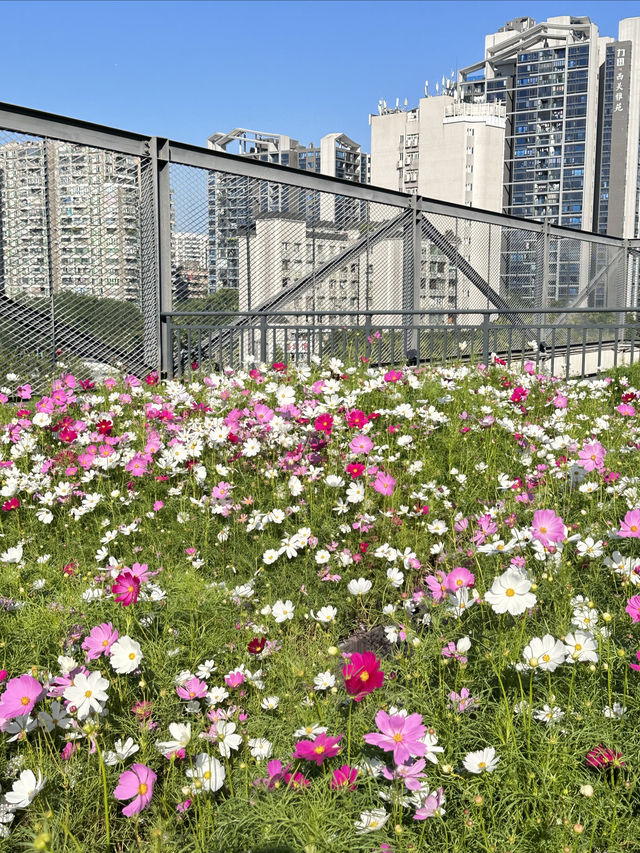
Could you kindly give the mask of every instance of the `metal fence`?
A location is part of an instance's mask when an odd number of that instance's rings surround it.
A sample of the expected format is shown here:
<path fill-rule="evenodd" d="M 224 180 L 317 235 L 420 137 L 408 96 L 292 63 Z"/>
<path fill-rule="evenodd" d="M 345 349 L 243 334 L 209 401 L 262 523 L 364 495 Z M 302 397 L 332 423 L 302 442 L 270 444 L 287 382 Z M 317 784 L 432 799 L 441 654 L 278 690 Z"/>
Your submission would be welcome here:
<path fill-rule="evenodd" d="M 36 374 L 78 361 L 119 366 L 131 371 L 159 370 L 168 375 L 183 375 L 193 364 L 236 365 L 251 359 L 288 361 L 342 354 L 387 364 L 408 359 L 427 361 L 489 357 L 492 351 L 511 359 L 533 357 L 569 372 L 588 372 L 613 360 L 635 359 L 636 313 L 640 299 L 640 241 L 616 239 L 422 198 L 8 105 L 0 106 L 0 363 Z"/>

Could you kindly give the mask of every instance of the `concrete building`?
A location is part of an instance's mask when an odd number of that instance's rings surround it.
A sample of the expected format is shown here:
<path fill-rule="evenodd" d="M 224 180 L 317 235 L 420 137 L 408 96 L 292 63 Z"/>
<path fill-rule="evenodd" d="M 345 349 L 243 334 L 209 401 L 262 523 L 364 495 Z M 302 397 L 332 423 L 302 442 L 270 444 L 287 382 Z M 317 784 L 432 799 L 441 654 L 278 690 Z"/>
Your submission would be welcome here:
<path fill-rule="evenodd" d="M 63 291 L 135 301 L 139 300 L 141 283 L 139 206 L 139 162 L 137 158 L 52 140 L 12 141 L 0 146 L 0 278 L 7 296 L 47 297 Z"/>
<path fill-rule="evenodd" d="M 504 137 L 506 107 L 500 103 L 462 103 L 453 87 L 448 94 L 421 98 L 417 107 L 410 109 L 379 107 L 380 115 L 371 115 L 372 184 L 457 204 L 497 211 L 501 211 Z M 467 309 L 487 306 L 486 298 L 451 265 L 436 242 L 424 240 L 422 246 L 421 287 L 431 307 Z M 501 230 L 494 226 L 491 240 L 486 225 L 452 218 L 440 224 L 462 256 L 485 277 L 493 288 L 499 291 Z"/>
<path fill-rule="evenodd" d="M 239 285 L 238 230 L 247 227 L 260 215 L 275 212 L 301 216 L 311 221 L 329 221 L 347 224 L 360 220 L 362 213 L 362 203 L 328 193 L 307 192 L 280 183 L 251 181 L 241 177 L 211 172 L 208 181 L 209 219 L 209 286 L 211 292 L 226 289 L 237 290 Z M 370 158 L 359 145 L 344 134 L 334 133 L 325 135 L 317 146 L 310 142 L 307 147 L 289 136 L 237 128 L 229 133 L 214 133 L 207 141 L 208 148 L 267 162 L 364 183 L 369 183 Z"/>

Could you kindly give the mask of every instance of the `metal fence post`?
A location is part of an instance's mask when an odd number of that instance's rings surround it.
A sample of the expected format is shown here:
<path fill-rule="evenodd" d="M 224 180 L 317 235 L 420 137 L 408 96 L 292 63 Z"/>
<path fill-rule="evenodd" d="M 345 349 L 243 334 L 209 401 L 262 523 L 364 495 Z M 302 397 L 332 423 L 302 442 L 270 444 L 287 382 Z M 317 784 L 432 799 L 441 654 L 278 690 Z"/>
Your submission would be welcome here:
<path fill-rule="evenodd" d="M 490 357 L 489 346 L 490 342 L 489 338 L 490 312 L 486 311 L 483 311 L 482 338 L 482 357 L 484 364 L 488 366 Z"/>
<path fill-rule="evenodd" d="M 422 232 L 422 211 L 418 209 L 417 197 L 412 195 L 410 202 L 411 218 L 404 230 L 404 257 L 402 307 L 403 311 L 408 312 L 403 316 L 404 336 L 404 353 L 406 357 L 411 351 L 417 354 L 417 332 L 418 312 L 420 305 L 421 252 Z"/>
<path fill-rule="evenodd" d="M 159 296 L 158 302 L 160 317 L 160 367 L 162 375 L 173 375 L 173 354 L 172 325 L 164 315 L 173 309 L 171 254 L 171 210 L 169 144 L 167 140 L 151 137 L 151 153 L 156 192 L 156 217 L 157 265 Z"/>
<path fill-rule="evenodd" d="M 267 316 L 263 313 L 260 317 L 260 356 L 261 362 L 266 364 L 267 360 L 267 335 L 268 331 L 267 326 Z"/>

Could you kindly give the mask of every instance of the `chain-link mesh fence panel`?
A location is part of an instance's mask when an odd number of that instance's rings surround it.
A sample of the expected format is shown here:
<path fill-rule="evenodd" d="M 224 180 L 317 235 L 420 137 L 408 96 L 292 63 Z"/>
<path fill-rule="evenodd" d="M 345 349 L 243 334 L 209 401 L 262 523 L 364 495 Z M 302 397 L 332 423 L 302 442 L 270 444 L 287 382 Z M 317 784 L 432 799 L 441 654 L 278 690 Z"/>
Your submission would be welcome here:
<path fill-rule="evenodd" d="M 3 322 L 0 333 L 0 346 L 5 352 L 8 365 L 17 358 L 23 370 L 47 372 L 63 365 L 82 369 L 81 363 L 113 365 L 138 372 L 155 367 L 152 350 L 145 343 L 143 311 L 152 294 L 143 288 L 141 244 L 143 225 L 141 218 L 141 158 L 64 141 L 0 131 L 0 275 Z"/>

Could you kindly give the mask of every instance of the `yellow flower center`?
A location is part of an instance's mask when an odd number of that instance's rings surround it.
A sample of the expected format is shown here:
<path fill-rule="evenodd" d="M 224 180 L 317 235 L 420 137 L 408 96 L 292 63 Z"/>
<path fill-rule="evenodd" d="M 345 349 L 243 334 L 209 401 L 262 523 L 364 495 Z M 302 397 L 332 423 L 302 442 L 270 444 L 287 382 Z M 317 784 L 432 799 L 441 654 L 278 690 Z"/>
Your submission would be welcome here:
<path fill-rule="evenodd" d="M 129 655 L 129 659 L 131 660 L 134 660 L 135 658 L 135 653 L 131 652 Z"/>
<path fill-rule="evenodd" d="M 487 766 L 486 762 L 483 761 L 478 763 L 478 767 L 479 769 L 483 769 Z"/>
<path fill-rule="evenodd" d="M 87 690 L 86 692 L 85 690 L 85 695 L 88 699 L 89 698 L 92 696 L 92 692 L 91 690 Z"/>
<path fill-rule="evenodd" d="M 515 590 L 512 588 L 508 588 L 505 592 L 506 596 L 511 597 L 513 597 L 515 594 Z"/>
<path fill-rule="evenodd" d="M 323 754 L 325 751 L 325 747 L 321 745 L 319 745 L 314 748 L 314 752 L 319 755 Z"/>
<path fill-rule="evenodd" d="M 102 646 L 106 648 L 108 645 L 109 641 L 110 640 L 106 639 L 102 641 Z"/>
<path fill-rule="evenodd" d="M 131 585 L 127 587 L 128 592 L 133 593 L 134 591 L 134 587 L 135 586 Z"/>
<path fill-rule="evenodd" d="M 547 532 L 547 528 L 545 527 L 540 527 L 540 532 L 544 534 L 545 533 Z"/>
<path fill-rule="evenodd" d="M 393 740 L 398 743 L 402 742 L 403 736 L 402 738 L 402 733 L 398 732 L 396 732 L 393 736 Z"/>
<path fill-rule="evenodd" d="M 370 676 L 369 673 L 365 671 L 360 676 L 360 680 L 364 682 L 368 681 Z"/>
<path fill-rule="evenodd" d="M 456 585 L 459 587 L 463 585 L 463 580 L 461 579 L 457 579 L 456 581 Z"/>
<path fill-rule="evenodd" d="M 147 792 L 148 788 L 147 784 L 143 783 L 141 783 L 138 787 L 138 793 L 139 795 L 143 795 Z"/>
<path fill-rule="evenodd" d="M 544 654 L 542 659 L 543 659 L 544 662 L 548 662 L 550 660 L 550 656 L 548 654 Z"/>
<path fill-rule="evenodd" d="M 575 644 L 575 649 L 576 651 L 580 651 L 582 649 L 582 645 L 578 643 Z"/>
<path fill-rule="evenodd" d="M 21 699 L 21 705 L 25 706 L 29 704 L 30 702 L 30 698 L 27 696 L 23 696 Z"/>

